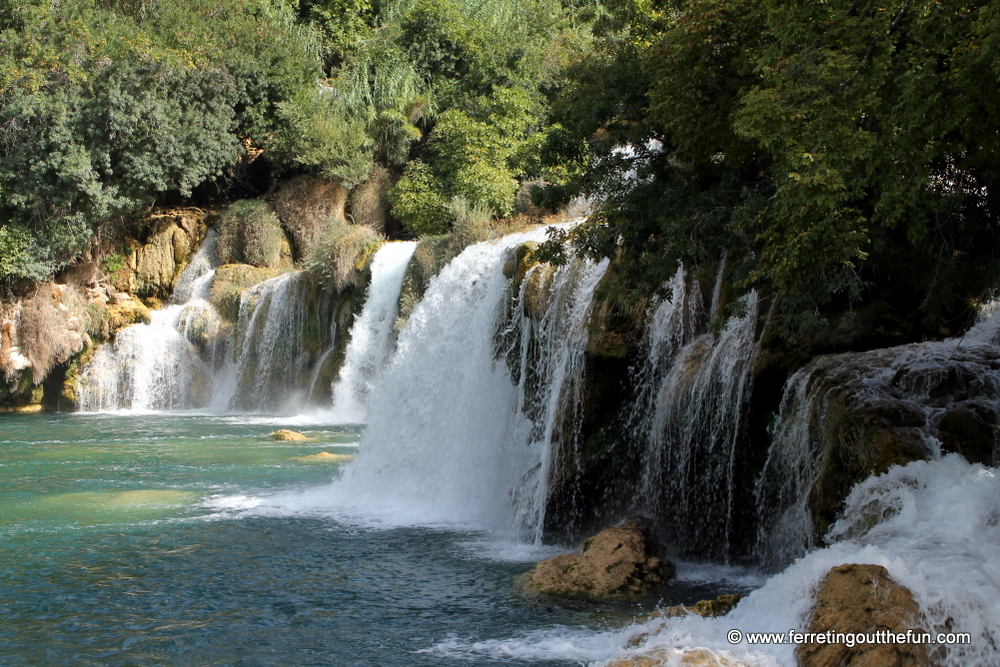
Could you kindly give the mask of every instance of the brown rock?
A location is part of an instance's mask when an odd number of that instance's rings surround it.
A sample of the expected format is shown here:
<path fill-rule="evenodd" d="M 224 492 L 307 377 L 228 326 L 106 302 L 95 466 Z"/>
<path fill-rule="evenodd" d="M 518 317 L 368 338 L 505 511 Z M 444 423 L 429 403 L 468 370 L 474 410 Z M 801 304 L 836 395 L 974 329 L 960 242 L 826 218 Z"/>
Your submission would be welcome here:
<path fill-rule="evenodd" d="M 651 618 L 662 617 L 670 617 L 690 615 L 697 615 L 705 617 L 718 617 L 729 613 L 742 597 L 738 594 L 726 594 L 711 600 L 701 600 L 690 606 L 672 606 L 656 610 L 651 614 Z"/>
<path fill-rule="evenodd" d="M 686 665 L 702 667 L 746 667 L 746 663 L 734 658 L 718 654 L 708 649 L 702 648 L 664 648 L 650 651 L 624 658 L 615 659 L 608 663 L 605 667 L 664 667 L 680 665 Z"/>
<path fill-rule="evenodd" d="M 662 560 L 653 554 L 648 531 L 636 522 L 630 522 L 622 526 L 608 528 L 585 541 L 580 552 L 561 555 L 540 562 L 526 575 L 525 588 L 550 595 L 565 597 L 619 598 L 646 594 L 663 584 L 674 575 L 674 565 L 670 561 Z"/>
<path fill-rule="evenodd" d="M 272 433 L 269 437 L 274 440 L 281 441 L 303 441 L 307 440 L 306 436 L 298 432 L 287 429 L 281 429 Z"/>
<path fill-rule="evenodd" d="M 238 317 L 240 296 L 244 290 L 280 274 L 280 270 L 259 268 L 245 264 L 228 264 L 217 268 L 210 292 L 210 301 L 219 311 L 222 316 L 231 321 L 235 321 Z"/>
<path fill-rule="evenodd" d="M 883 566 L 864 564 L 846 564 L 831 569 L 821 585 L 816 597 L 816 604 L 812 612 L 808 633 L 876 633 L 880 632 L 905 633 L 909 630 L 917 631 L 923 620 L 918 607 L 910 591 L 892 580 Z M 930 665 L 924 644 L 856 643 L 852 648 L 843 643 L 815 643 L 801 643 L 795 651 L 800 667 L 920 667 Z"/>
<path fill-rule="evenodd" d="M 109 304 L 105 307 L 108 317 L 108 332 L 104 337 L 105 339 L 114 334 L 121 329 L 136 323 L 148 323 L 151 319 L 151 314 L 148 308 L 137 298 L 127 293 L 112 293 Z"/>

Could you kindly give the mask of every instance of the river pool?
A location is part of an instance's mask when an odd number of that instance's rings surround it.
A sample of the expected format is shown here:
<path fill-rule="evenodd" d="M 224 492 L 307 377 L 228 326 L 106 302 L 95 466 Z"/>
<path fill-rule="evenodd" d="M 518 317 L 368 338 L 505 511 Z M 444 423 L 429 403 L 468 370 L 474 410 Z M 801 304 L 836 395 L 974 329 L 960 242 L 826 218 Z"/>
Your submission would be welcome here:
<path fill-rule="evenodd" d="M 287 423 L 278 418 L 198 414 L 73 415 L 0 416 L 0 665 L 321 665 L 582 664 L 608 650 L 572 644 L 538 651 L 539 642 L 559 643 L 559 636 L 624 627 L 654 604 L 638 605 L 562 605 L 526 597 L 517 590 L 514 577 L 530 568 L 532 561 L 563 551 L 566 547 L 522 545 L 512 538 L 467 527 L 394 525 L 350 515 L 274 500 L 304 494 L 320 498 L 358 448 L 358 427 Z M 696 579 L 675 585 L 668 603 L 689 602 L 718 592 L 721 584 Z M 274 442 L 267 434 L 286 425 L 310 437 L 306 442 Z M 735 578 L 721 588 L 747 587 L 753 577 Z"/>

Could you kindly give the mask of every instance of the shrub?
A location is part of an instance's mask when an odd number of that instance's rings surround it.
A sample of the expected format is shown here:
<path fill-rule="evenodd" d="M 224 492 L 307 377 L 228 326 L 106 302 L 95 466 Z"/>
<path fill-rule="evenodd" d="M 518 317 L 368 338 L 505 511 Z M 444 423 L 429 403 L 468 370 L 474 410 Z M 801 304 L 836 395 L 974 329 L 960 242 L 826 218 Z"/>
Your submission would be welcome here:
<path fill-rule="evenodd" d="M 80 306 L 83 300 L 68 287 L 63 303 L 70 307 L 66 310 L 59 309 L 54 294 L 54 286 L 43 285 L 34 297 L 25 302 L 20 313 L 18 332 L 18 340 L 21 351 L 32 362 L 32 382 L 38 385 L 55 366 L 66 361 L 83 348 L 83 337 L 80 330 L 85 319 Z"/>
<path fill-rule="evenodd" d="M 354 225 L 338 220 L 332 220 L 324 234 L 315 245 L 305 262 L 306 269 L 322 283 L 338 293 L 361 282 L 361 276 L 367 269 L 375 253 L 384 240 L 373 229 L 363 225 Z"/>
<path fill-rule="evenodd" d="M 121 254 L 115 253 L 102 260 L 100 267 L 103 273 L 108 274 L 114 274 L 121 270 L 125 267 L 125 259 Z"/>
<path fill-rule="evenodd" d="M 297 259 L 301 259 L 308 255 L 314 243 L 323 233 L 331 217 L 343 218 L 346 190 L 340 182 L 311 175 L 302 175 L 289 180 L 282 185 L 273 198 L 273 205 L 278 216 L 293 242 Z"/>
<path fill-rule="evenodd" d="M 411 232 L 417 235 L 432 235 L 446 233 L 451 218 L 440 181 L 433 175 L 425 162 L 414 160 L 408 164 L 401 179 L 388 193 L 393 215 Z"/>
<path fill-rule="evenodd" d="M 225 264 L 244 263 L 263 268 L 279 268 L 281 264 L 282 249 L 286 240 L 279 221 L 271 205 L 261 200 L 240 200 L 229 206 L 220 218 L 218 225 L 218 251 L 220 261 Z"/>

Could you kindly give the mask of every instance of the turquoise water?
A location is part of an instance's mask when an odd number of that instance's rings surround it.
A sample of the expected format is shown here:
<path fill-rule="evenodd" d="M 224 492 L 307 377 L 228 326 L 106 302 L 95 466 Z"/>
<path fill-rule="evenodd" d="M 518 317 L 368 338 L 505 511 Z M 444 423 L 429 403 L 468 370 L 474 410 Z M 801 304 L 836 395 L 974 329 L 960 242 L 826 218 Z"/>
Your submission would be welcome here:
<path fill-rule="evenodd" d="M 31 415 L 0 418 L 0 665 L 321 665 L 580 664 L 577 659 L 527 661 L 499 650 L 464 658 L 441 647 L 522 636 L 540 628 L 619 628 L 644 610 L 636 606 L 562 605 L 524 598 L 512 581 L 531 566 L 525 558 L 510 560 L 511 548 L 495 545 L 495 537 L 471 530 L 367 525 L 306 512 L 254 512 L 255 499 L 278 493 L 310 490 L 320 494 L 356 450 L 360 430 L 348 427 L 296 427 L 311 438 L 306 442 L 273 442 L 266 437 L 282 423 L 259 418 L 200 415 Z"/>

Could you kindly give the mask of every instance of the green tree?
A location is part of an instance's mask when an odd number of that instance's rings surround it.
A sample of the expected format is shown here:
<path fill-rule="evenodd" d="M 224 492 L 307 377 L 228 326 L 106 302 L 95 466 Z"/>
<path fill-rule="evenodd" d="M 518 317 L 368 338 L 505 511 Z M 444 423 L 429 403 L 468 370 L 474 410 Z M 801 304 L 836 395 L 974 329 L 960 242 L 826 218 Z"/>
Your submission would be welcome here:
<path fill-rule="evenodd" d="M 563 130 L 550 143 L 548 160 L 566 159 L 586 141 L 592 163 L 577 188 L 606 196 L 603 213 L 577 233 L 578 244 L 598 254 L 620 253 L 632 280 L 654 285 L 680 260 L 700 262 L 730 248 L 731 269 L 744 283 L 780 294 L 790 331 L 823 324 L 823 312 L 852 300 L 877 299 L 892 291 L 896 303 L 922 313 L 929 331 L 962 311 L 964 299 L 978 297 L 996 274 L 995 263 L 997 140 L 998 101 L 996 36 L 998 2 L 901 1 L 894 6 L 839 0 L 821 3 L 785 0 L 686 0 L 668 3 L 618 2 L 596 23 L 598 46 L 578 65 L 554 111 Z"/>

